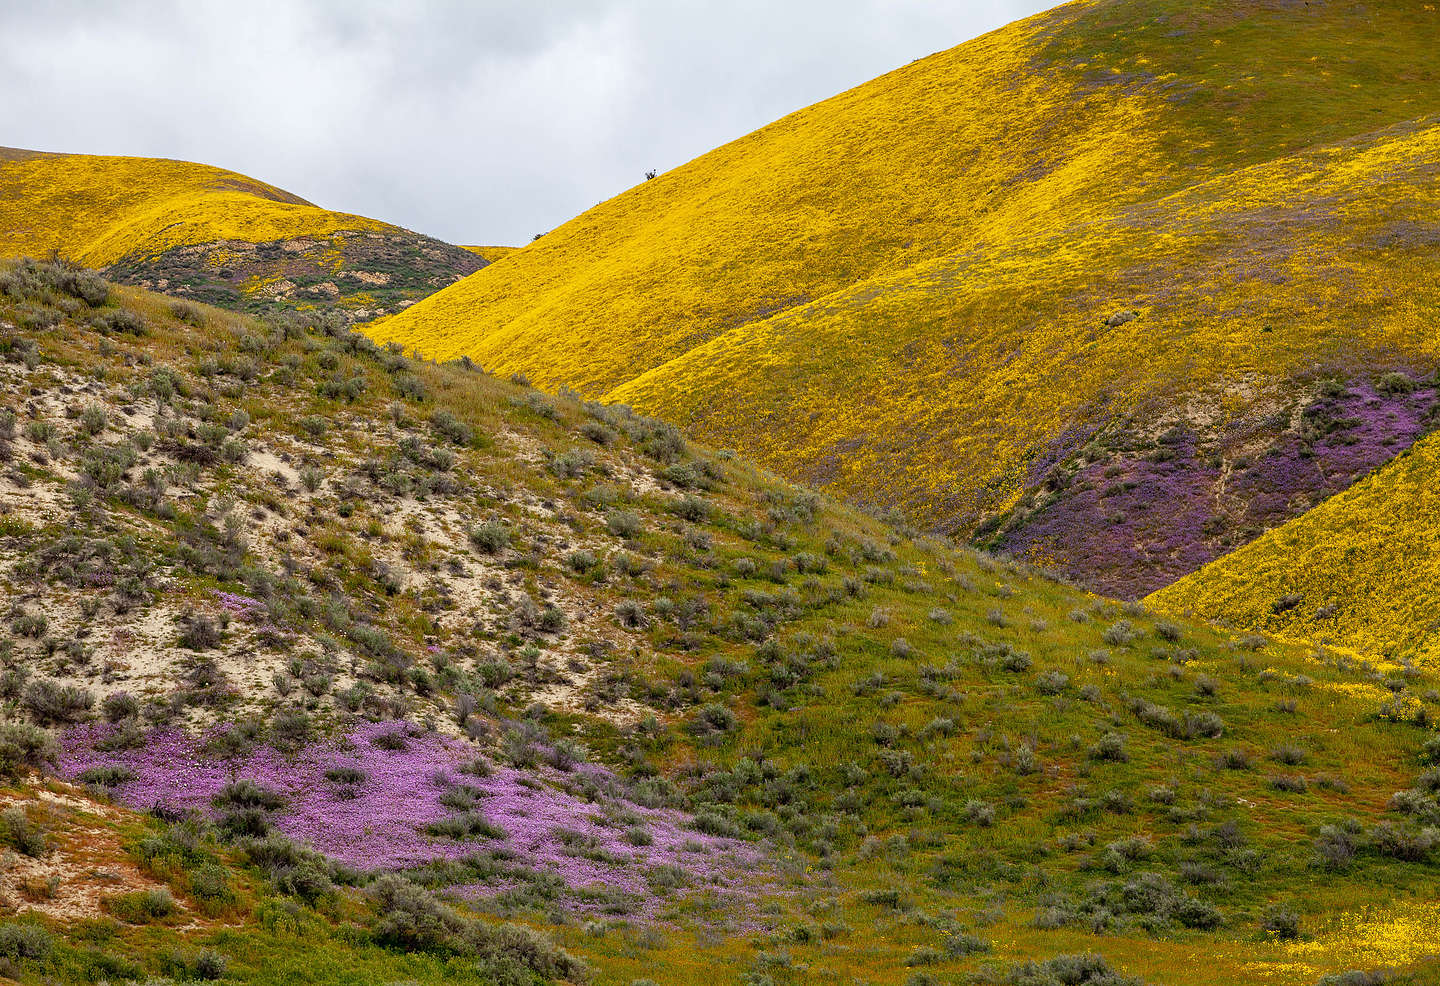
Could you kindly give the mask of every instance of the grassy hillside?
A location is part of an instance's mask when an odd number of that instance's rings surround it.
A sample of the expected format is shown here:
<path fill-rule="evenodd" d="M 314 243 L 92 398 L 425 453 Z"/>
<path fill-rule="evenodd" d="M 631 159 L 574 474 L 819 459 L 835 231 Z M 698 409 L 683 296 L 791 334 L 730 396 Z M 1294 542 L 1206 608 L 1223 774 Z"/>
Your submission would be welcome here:
<path fill-rule="evenodd" d="M 357 320 L 389 314 L 483 266 L 486 260 L 460 248 L 368 218 L 324 210 L 288 192 L 238 174 L 203 165 L 161 159 L 61 154 L 8 150 L 0 158 L 0 256 L 61 254 L 90 267 L 104 269 L 112 279 L 230 308 L 257 312 L 279 308 L 318 308 L 340 311 Z"/>
<path fill-rule="evenodd" d="M 1440 355 L 1424 314 L 1434 302 L 1437 125 L 1440 13 L 1415 3 L 1109 1 L 1073 3 L 930 57 L 788 117 L 596 207 L 506 261 L 374 327 L 374 334 L 443 359 L 465 354 L 488 367 L 635 406 L 805 481 L 868 504 L 898 507 L 920 523 L 1032 558 L 1125 597 L 1144 595 L 1306 509 L 1409 444 L 1433 421 L 1434 391 L 1382 409 L 1356 436 L 1307 431 L 1307 414 L 1336 382 L 1367 398 L 1388 371 L 1427 378 Z M 1102 494 L 1110 485 L 1132 495 L 1118 502 Z"/>
<path fill-rule="evenodd" d="M 1436 680 L 1413 665 L 1228 634 L 1055 584 L 1027 568 L 894 529 L 636 414 L 379 348 L 332 319 L 256 319 L 175 303 L 62 266 L 25 263 L 0 276 L 0 576 L 8 602 L 0 635 L 0 767 L 46 763 L 83 796 L 20 772 L 1 796 L 27 802 L 0 835 L 56 878 L 3 885 L 16 916 L 0 920 L 2 971 L 27 983 L 200 976 L 221 963 L 227 982 L 291 983 L 303 955 L 310 981 L 518 982 L 565 977 L 601 983 L 727 981 L 1221 986 L 1249 980 L 1310 986 L 1324 974 L 1387 967 L 1415 985 L 1436 974 Z M 90 826 L 107 859 L 74 858 L 73 824 Z"/>
<path fill-rule="evenodd" d="M 1159 609 L 1188 613 L 1270 633 L 1330 640 L 1364 652 L 1432 664 L 1440 654 L 1440 567 L 1435 526 L 1440 515 L 1440 439 L 1431 437 L 1355 486 L 1233 554 L 1211 564 L 1154 595 L 1149 601 Z"/>

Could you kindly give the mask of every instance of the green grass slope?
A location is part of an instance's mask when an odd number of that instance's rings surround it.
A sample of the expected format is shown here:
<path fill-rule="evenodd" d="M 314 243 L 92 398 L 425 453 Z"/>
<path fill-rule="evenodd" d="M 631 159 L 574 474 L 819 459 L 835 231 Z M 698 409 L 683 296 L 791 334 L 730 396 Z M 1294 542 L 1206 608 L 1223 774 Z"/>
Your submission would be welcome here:
<path fill-rule="evenodd" d="M 148 158 L 62 154 L 6 149 L 0 155 L 0 256 L 59 254 L 106 272 L 112 279 L 238 310 L 323 309 L 340 312 L 353 320 L 390 314 L 484 266 L 488 260 L 465 249 L 365 217 L 327 211 L 280 188 L 218 168 L 186 162 Z"/>
<path fill-rule="evenodd" d="M 1218 631 L 1054 583 L 1029 568 L 895 529 L 631 412 L 542 393 L 458 363 L 416 361 L 323 319 L 257 319 L 170 302 L 60 265 L 23 264 L 0 272 L 0 581 L 8 601 L 0 631 L 0 768 L 45 764 L 89 793 L 56 803 L 28 773 L 0 795 L 25 802 L 0 835 L 26 862 L 0 875 L 14 914 L 0 919 L 2 972 L 27 984 L 223 974 L 226 982 L 513 982 L 586 977 L 553 943 L 584 960 L 596 983 L 969 981 L 1012 986 L 1088 982 L 1215 986 L 1254 981 L 1305 986 L 1346 969 L 1394 969 L 1399 984 L 1434 980 L 1437 933 L 1436 679 L 1420 667 Z M 91 858 L 69 833 L 82 824 L 95 832 Z"/>
<path fill-rule="evenodd" d="M 1289 460 L 1316 450 L 1301 421 L 1331 379 L 1365 390 L 1385 371 L 1427 376 L 1440 356 L 1423 312 L 1434 302 L 1437 125 L 1440 16 L 1422 4 L 1232 0 L 1198 6 L 1173 0 L 1075 2 L 913 64 L 790 116 L 597 206 L 479 277 L 469 279 L 374 327 L 374 334 L 443 359 L 466 354 L 483 365 L 662 415 L 714 444 L 733 447 L 793 477 L 1052 566 L 1119 595 L 1142 596 L 1293 516 L 1415 440 L 1433 404 L 1396 410 L 1407 424 L 1385 431 L 1364 461 L 1337 456 L 1316 470 L 1255 471 L 1270 448 Z M 1105 503 L 1099 492 L 1115 482 L 1139 488 L 1129 504 Z M 1233 498 L 1237 482 L 1264 494 Z"/>

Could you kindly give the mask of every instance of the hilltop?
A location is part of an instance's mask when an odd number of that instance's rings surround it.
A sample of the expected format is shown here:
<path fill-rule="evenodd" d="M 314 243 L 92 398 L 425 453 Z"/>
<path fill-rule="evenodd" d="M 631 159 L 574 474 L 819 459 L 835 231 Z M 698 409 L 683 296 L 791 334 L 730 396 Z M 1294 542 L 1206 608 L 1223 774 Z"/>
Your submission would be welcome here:
<path fill-rule="evenodd" d="M 0 635 L 0 765 L 10 771 L 1 836 L 24 863 L 0 879 L 14 916 L 0 922 L 2 971 L 26 983 L 172 977 L 258 983 L 314 981 L 691 983 L 703 975 L 759 982 L 834 981 L 1207 986 L 1253 980 L 1310 986 L 1323 974 L 1387 967 L 1418 984 L 1435 970 L 1436 679 L 1420 666 L 1216 630 L 1057 584 L 1030 568 L 893 527 L 689 438 L 656 419 L 483 373 L 472 363 L 418 361 L 316 314 L 257 319 L 113 285 L 67 265 L 26 262 L 0 272 L 0 580 L 10 603 Z"/>
<path fill-rule="evenodd" d="M 325 210 L 289 192 L 245 176 L 209 166 L 162 159 L 47 153 L 0 148 L 0 256 L 58 254 L 106 273 L 112 280 L 161 291 L 176 297 L 254 313 L 290 309 L 338 311 L 351 320 L 362 320 L 393 313 L 489 263 L 485 256 L 377 220 Z"/>
<path fill-rule="evenodd" d="M 1430 316 L 1435 296 L 1440 12 L 1412 2 L 1099 0 L 1069 4 L 912 64 L 776 122 L 595 207 L 506 260 L 367 330 L 436 359 L 466 356 L 499 373 L 522 372 L 541 386 L 627 404 L 853 502 L 901 510 L 916 524 L 1026 558 L 1114 595 L 1142 597 L 1302 513 L 1401 451 L 1434 426 L 1440 349 Z"/>

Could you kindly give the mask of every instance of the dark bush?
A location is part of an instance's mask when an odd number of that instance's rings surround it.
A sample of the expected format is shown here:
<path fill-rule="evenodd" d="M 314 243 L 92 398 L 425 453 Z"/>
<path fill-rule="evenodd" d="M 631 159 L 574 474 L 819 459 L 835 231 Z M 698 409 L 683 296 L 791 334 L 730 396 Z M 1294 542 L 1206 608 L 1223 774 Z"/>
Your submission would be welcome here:
<path fill-rule="evenodd" d="M 111 913 L 121 920 L 134 924 L 141 924 L 167 917 L 175 913 L 177 909 L 177 905 L 169 890 L 163 887 L 142 891 L 136 891 L 109 898 L 107 906 Z"/>
<path fill-rule="evenodd" d="M 39 925 L 11 922 L 0 924 L 0 956 L 14 961 L 46 958 L 52 950 L 52 940 L 48 931 Z"/>
<path fill-rule="evenodd" d="M 47 766 L 53 754 L 50 735 L 46 731 L 25 723 L 0 722 L 0 776 L 12 780 L 22 768 L 40 770 Z"/>
<path fill-rule="evenodd" d="M 135 773 L 126 766 L 100 766 L 87 769 L 79 775 L 78 780 L 85 784 L 108 788 L 123 785 L 135 779 Z"/>
<path fill-rule="evenodd" d="M 458 446 L 468 446 L 473 441 L 474 435 L 471 428 L 448 411 L 439 408 L 431 417 L 431 425 L 440 436 Z"/>
<path fill-rule="evenodd" d="M 94 697 L 89 691 L 76 686 L 66 685 L 51 679 L 36 679 L 27 685 L 22 694 L 22 703 L 40 725 L 69 725 L 86 719 L 95 703 Z"/>
<path fill-rule="evenodd" d="M 1125 762 L 1129 759 L 1125 738 L 1122 734 L 1112 732 L 1104 734 L 1101 738 L 1090 750 L 1090 757 L 1095 760 L 1105 762 Z"/>
<path fill-rule="evenodd" d="M 725 706 L 715 703 L 710 703 L 701 708 L 692 719 L 689 727 L 691 732 L 699 738 L 713 737 L 729 733 L 738 727 L 738 720 L 734 713 Z"/>
<path fill-rule="evenodd" d="M 1031 961 L 1012 966 L 1003 981 L 1008 986 L 1142 986 L 1140 979 L 1121 975 L 1111 969 L 1103 957 L 1093 954 L 1061 955 L 1041 962 Z"/>
<path fill-rule="evenodd" d="M 531 974 L 580 982 L 589 978 L 588 967 L 531 930 L 511 925 L 491 925 L 461 915 L 410 882 L 389 874 L 376 880 L 369 889 L 378 913 L 371 932 L 378 942 L 407 949 L 449 952 L 481 959 L 498 982 L 526 982 Z"/>
<path fill-rule="evenodd" d="M 1275 937 L 1284 940 L 1293 940 L 1300 937 L 1300 928 L 1299 919 L 1293 910 L 1278 905 L 1267 910 L 1262 920 L 1261 925 L 1262 930 Z"/>
<path fill-rule="evenodd" d="M 31 820 L 20 806 L 16 805 L 5 810 L 0 816 L 0 842 L 27 856 L 36 857 L 44 855 L 48 848 L 48 842 L 45 831 L 41 826 Z"/>
<path fill-rule="evenodd" d="M 486 554 L 495 555 L 506 549 L 510 545 L 511 535 L 509 526 L 497 521 L 492 521 L 480 525 L 471 530 L 469 537 L 472 544 L 476 549 Z"/>
<path fill-rule="evenodd" d="M 606 516 L 606 525 L 612 535 L 629 540 L 639 536 L 643 529 L 641 518 L 635 512 L 620 510 L 610 511 Z"/>
<path fill-rule="evenodd" d="M 268 811 L 276 810 L 284 806 L 285 802 L 284 796 L 247 778 L 241 778 L 227 784 L 215 795 L 213 802 L 216 807 L 256 808 Z"/>
<path fill-rule="evenodd" d="M 223 641 L 221 632 L 210 617 L 190 612 L 182 616 L 180 642 L 182 646 L 195 651 L 217 648 Z"/>

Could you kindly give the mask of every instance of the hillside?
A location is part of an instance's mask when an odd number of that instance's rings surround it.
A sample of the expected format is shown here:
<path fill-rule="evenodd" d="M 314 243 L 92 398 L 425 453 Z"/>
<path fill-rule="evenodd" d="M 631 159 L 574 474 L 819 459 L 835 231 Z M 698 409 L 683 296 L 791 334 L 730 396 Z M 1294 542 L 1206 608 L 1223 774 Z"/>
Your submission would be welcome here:
<path fill-rule="evenodd" d="M 54 154 L 0 148 L 0 256 L 59 254 L 104 272 L 115 281 L 158 290 L 177 297 L 255 313 L 285 309 L 324 309 L 357 321 L 390 314 L 484 266 L 488 259 L 456 246 L 368 218 L 324 210 L 288 192 L 244 176 L 205 165 L 149 158 Z"/>
<path fill-rule="evenodd" d="M 1355 486 L 1238 551 L 1211 564 L 1149 598 L 1158 610 L 1185 612 L 1238 627 L 1289 636 L 1331 641 L 1366 653 L 1413 660 L 1431 666 L 1440 655 L 1440 557 L 1435 526 L 1440 519 L 1440 437 L 1430 437 Z"/>
<path fill-rule="evenodd" d="M 1219 986 L 1248 981 L 1310 986 L 1323 974 L 1387 967 L 1416 985 L 1436 973 L 1434 719 L 1440 692 L 1430 671 L 1174 621 L 1050 581 L 1025 567 L 896 530 L 641 416 L 493 377 L 468 364 L 418 362 L 330 322 L 292 315 L 264 320 L 175 303 L 62 265 L 23 263 L 0 273 L 0 577 L 9 603 L 0 637 L 0 766 L 10 772 L 1 837 L 25 863 L 0 877 L 12 916 L 0 921 L 0 971 L 24 982 L 87 982 L 153 975 L 266 984 L 305 981 L 693 983 L 701 976 L 752 982 L 853 982 Z M 43 781 L 20 767 L 46 764 L 60 779 Z"/>
<path fill-rule="evenodd" d="M 1072 3 L 907 66 L 772 124 L 595 207 L 480 277 L 472 277 L 373 327 L 373 335 L 442 359 L 465 354 L 488 368 L 633 406 L 849 500 L 901 510 L 919 524 L 1031 559 L 1113 594 L 1141 597 L 1297 515 L 1403 449 L 1434 424 L 1434 388 L 1387 391 L 1386 373 L 1426 380 L 1440 357 L 1429 317 L 1435 290 L 1440 13 L 1413 2 L 1100 0 Z"/>

